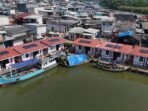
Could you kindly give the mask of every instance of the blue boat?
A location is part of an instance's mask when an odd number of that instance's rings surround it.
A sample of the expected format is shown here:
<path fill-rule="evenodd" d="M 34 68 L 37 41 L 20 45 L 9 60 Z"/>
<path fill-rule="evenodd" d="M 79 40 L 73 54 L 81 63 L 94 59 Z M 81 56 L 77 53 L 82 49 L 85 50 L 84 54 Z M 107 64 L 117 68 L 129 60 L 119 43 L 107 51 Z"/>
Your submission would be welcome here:
<path fill-rule="evenodd" d="M 11 65 L 11 68 L 9 73 L 4 74 L 0 76 L 0 86 L 5 86 L 11 84 L 17 83 L 34 77 L 44 73 L 47 70 L 56 66 L 57 64 L 56 60 L 54 59 L 56 58 L 49 58 L 39 59 L 36 58 L 29 60 L 14 64 Z"/>
<path fill-rule="evenodd" d="M 76 66 L 82 64 L 89 62 L 89 57 L 85 54 L 73 54 L 75 55 L 62 56 L 60 59 L 60 63 L 65 66 L 70 67 Z"/>

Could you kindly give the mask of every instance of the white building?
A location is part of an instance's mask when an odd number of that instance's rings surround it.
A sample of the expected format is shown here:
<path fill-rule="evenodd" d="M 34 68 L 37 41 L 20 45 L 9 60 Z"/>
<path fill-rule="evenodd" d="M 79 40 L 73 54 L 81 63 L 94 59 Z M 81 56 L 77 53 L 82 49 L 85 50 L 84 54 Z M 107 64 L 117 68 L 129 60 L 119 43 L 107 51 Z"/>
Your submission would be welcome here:
<path fill-rule="evenodd" d="M 36 15 L 31 15 L 24 17 L 24 22 L 27 23 L 34 23 L 43 24 L 43 20 L 42 15 L 38 15 L 34 14 Z"/>

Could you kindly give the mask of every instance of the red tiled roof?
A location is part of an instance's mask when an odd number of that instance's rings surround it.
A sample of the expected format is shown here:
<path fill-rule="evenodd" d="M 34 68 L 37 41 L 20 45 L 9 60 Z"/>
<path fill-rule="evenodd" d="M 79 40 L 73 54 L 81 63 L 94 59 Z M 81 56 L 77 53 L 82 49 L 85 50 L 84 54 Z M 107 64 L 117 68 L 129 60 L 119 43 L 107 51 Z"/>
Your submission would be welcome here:
<path fill-rule="evenodd" d="M 99 47 L 101 43 L 101 41 L 99 40 L 93 40 L 81 38 L 76 39 L 73 43 L 75 45 L 79 45 L 87 47 L 95 47 L 93 48 L 98 47 Z"/>
<path fill-rule="evenodd" d="M 20 45 L 16 46 L 15 46 L 12 48 L 21 54 L 24 54 L 37 51 L 48 47 L 48 46 L 41 43 L 39 42 L 41 41 L 35 41 L 33 42 L 32 42 Z"/>
<path fill-rule="evenodd" d="M 131 55 L 139 56 L 144 57 L 148 57 L 148 48 L 141 47 L 137 46 L 135 46 L 132 51 Z M 142 52 L 142 50 L 146 51 L 147 52 Z"/>
<path fill-rule="evenodd" d="M 111 51 L 116 52 L 118 52 L 126 54 L 130 54 L 132 50 L 132 48 L 133 46 L 122 44 L 115 43 L 109 42 L 104 42 L 106 41 L 102 42 L 101 46 L 98 48 Z"/>
<path fill-rule="evenodd" d="M 0 60 L 4 60 L 9 58 L 19 56 L 20 54 L 16 52 L 16 51 L 11 48 L 4 48 L 2 49 L 1 47 L 0 52 Z M 1 54 L 4 53 L 6 54 Z"/>
<path fill-rule="evenodd" d="M 58 37 L 49 37 L 51 38 L 41 40 L 40 43 L 50 46 L 51 46 L 63 43 L 65 42 L 65 39 Z"/>

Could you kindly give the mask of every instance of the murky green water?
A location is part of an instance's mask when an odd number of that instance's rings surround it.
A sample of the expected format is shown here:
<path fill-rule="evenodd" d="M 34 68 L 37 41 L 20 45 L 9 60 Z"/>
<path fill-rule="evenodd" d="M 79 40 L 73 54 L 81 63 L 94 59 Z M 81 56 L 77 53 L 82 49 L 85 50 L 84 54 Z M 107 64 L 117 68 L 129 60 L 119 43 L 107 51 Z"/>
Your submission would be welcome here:
<path fill-rule="evenodd" d="M 113 73 L 102 71 L 93 67 L 89 67 L 89 65 L 83 65 L 85 66 L 80 66 L 73 68 L 58 67 L 51 70 L 47 72 L 43 75 L 21 83 L 9 86 L 4 88 L 0 88 L 0 111 L 148 111 L 148 76 L 132 73 L 127 72 L 119 73 Z"/>

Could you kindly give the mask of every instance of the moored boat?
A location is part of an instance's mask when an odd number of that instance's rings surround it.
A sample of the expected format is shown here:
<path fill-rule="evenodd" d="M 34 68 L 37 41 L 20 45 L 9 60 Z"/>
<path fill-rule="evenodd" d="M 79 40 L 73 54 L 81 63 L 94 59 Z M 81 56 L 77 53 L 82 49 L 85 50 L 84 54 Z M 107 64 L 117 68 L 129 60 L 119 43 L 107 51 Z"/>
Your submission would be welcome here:
<path fill-rule="evenodd" d="M 70 54 L 72 55 L 65 56 L 61 56 L 59 59 L 59 63 L 65 66 L 70 67 L 71 67 L 83 64 L 88 63 L 90 60 L 88 56 L 84 54 Z"/>
<path fill-rule="evenodd" d="M 95 66 L 100 69 L 113 72 L 121 72 L 126 71 L 131 67 L 127 66 L 120 66 L 114 63 L 107 62 L 96 60 L 98 61 L 94 61 Z"/>
<path fill-rule="evenodd" d="M 45 72 L 45 71 L 54 67 L 58 64 L 57 63 L 55 59 L 56 58 L 47 57 L 49 58 L 38 59 L 36 58 L 29 60 L 14 64 L 13 63 L 10 67 L 10 72 L 4 74 L 0 76 L 0 86 L 5 86 L 7 85 L 16 83 L 27 80 L 28 79 L 32 78 L 41 74 Z"/>

